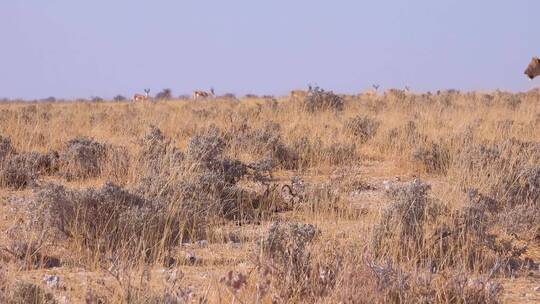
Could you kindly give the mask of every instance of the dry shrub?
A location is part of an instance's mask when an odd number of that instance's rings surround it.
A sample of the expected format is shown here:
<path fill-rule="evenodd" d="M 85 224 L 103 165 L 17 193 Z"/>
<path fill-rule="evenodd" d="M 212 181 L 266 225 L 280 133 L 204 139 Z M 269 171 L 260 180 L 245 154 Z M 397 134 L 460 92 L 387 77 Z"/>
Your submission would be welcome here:
<path fill-rule="evenodd" d="M 27 153 L 17 153 L 13 150 L 3 158 L 0 158 L 0 187 L 7 187 L 15 189 L 22 189 L 36 185 L 38 177 L 42 175 L 50 175 L 57 171 L 57 162 L 58 156 L 56 152 L 52 151 L 48 153 L 31 152 Z"/>
<path fill-rule="evenodd" d="M 17 281 L 12 288 L 12 289 L 8 294 L 6 303 L 11 304 L 56 304 L 57 302 L 52 294 L 46 291 L 38 285 L 29 282 L 21 281 Z"/>
<path fill-rule="evenodd" d="M 1 163 L 0 164 L 0 187 L 6 187 L 14 189 L 22 189 L 31 186 L 35 185 L 37 177 L 32 167 L 28 167 L 25 161 L 24 157 L 18 156 L 8 158 Z"/>
<path fill-rule="evenodd" d="M 198 162 L 202 164 L 209 165 L 215 160 L 223 155 L 226 145 L 225 141 L 222 134 L 218 128 L 212 126 L 201 134 L 195 136 L 190 139 L 187 149 L 187 155 L 190 161 L 196 163 Z"/>
<path fill-rule="evenodd" d="M 30 168 L 39 175 L 50 175 L 55 174 L 58 170 L 58 160 L 59 156 L 56 151 L 49 151 L 48 153 L 30 152 L 26 153 L 22 153 L 18 155 L 21 159 L 21 163 L 24 163 L 24 167 Z"/>
<path fill-rule="evenodd" d="M 165 303 L 169 304 L 194 303 L 207 303 L 206 295 L 197 293 L 192 286 L 185 283 L 184 274 L 178 269 L 169 269 L 164 272 L 164 277 L 159 287 L 152 285 L 151 276 L 147 268 L 141 272 L 130 263 L 123 264 L 113 263 L 112 267 L 114 270 L 113 274 L 120 288 L 119 292 L 121 303 L 149 304 L 160 304 Z M 88 291 L 86 298 L 87 303 L 101 303 L 100 300 L 104 303 L 110 303 L 106 301 L 92 290 Z"/>
<path fill-rule="evenodd" d="M 235 94 L 233 93 L 226 93 L 220 96 L 219 97 L 219 98 L 224 99 L 231 100 L 235 100 L 237 99 Z"/>
<path fill-rule="evenodd" d="M 383 151 L 391 151 L 398 152 L 407 151 L 411 151 L 413 148 L 418 147 L 428 142 L 428 138 L 417 130 L 417 125 L 413 121 L 409 121 L 404 125 L 400 127 L 390 129 L 385 135 L 385 137 L 381 147 Z"/>
<path fill-rule="evenodd" d="M 346 143 L 334 142 L 321 149 L 322 159 L 331 165 L 338 166 L 336 165 L 341 165 L 353 162 L 357 158 L 356 151 L 356 147 L 355 143 Z"/>
<path fill-rule="evenodd" d="M 63 186 L 54 184 L 48 184 L 37 193 L 35 202 L 31 205 L 30 210 L 33 217 L 33 225 L 41 230 L 49 232 L 52 239 L 67 237 L 71 238 L 83 248 L 87 249 L 98 257 L 106 253 L 113 253 L 124 254 L 133 258 L 141 256 L 156 259 L 173 245 L 178 243 L 179 229 L 178 223 L 173 221 L 167 213 L 168 209 L 157 202 L 149 201 L 138 195 L 125 190 L 114 184 L 109 182 L 99 189 L 90 188 L 81 190 L 68 189 Z"/>
<path fill-rule="evenodd" d="M 226 158 L 224 154 L 225 142 L 222 134 L 216 128 L 211 128 L 205 132 L 190 139 L 186 153 L 187 170 L 183 175 L 184 199 L 191 202 L 200 208 L 206 209 L 206 213 L 233 220 L 252 219 L 257 214 L 270 211 L 276 200 L 275 192 L 268 187 L 264 193 L 257 194 L 236 184 L 244 177 L 248 176 L 248 169 L 253 172 L 249 175 L 256 177 L 262 175 L 259 170 L 268 168 L 249 166 L 238 160 Z"/>
<path fill-rule="evenodd" d="M 130 155 L 127 148 L 122 146 L 115 146 L 111 145 L 108 146 L 101 170 L 103 176 L 112 181 L 124 185 L 127 181 L 129 176 L 129 172 L 131 163 Z"/>
<path fill-rule="evenodd" d="M 307 94 L 303 101 L 303 105 L 308 112 L 312 112 L 328 110 L 332 110 L 339 111 L 343 110 L 344 106 L 344 100 L 339 96 L 335 94 L 331 91 L 326 91 L 322 89 L 317 86 L 309 86 Z"/>
<path fill-rule="evenodd" d="M 261 257 L 265 264 L 269 264 L 272 271 L 272 276 L 279 279 L 275 281 L 276 288 L 280 291 L 280 297 L 288 299 L 302 296 L 309 292 L 310 281 L 314 275 L 311 271 L 311 253 L 308 246 L 314 239 L 318 233 L 318 229 L 314 225 L 291 222 L 284 223 L 280 222 L 274 222 L 265 236 L 260 241 L 263 256 Z"/>
<path fill-rule="evenodd" d="M 8 157 L 12 154 L 15 154 L 15 150 L 13 147 L 9 138 L 0 136 L 0 161 Z"/>
<path fill-rule="evenodd" d="M 344 126 L 345 130 L 354 136 L 362 143 L 364 143 L 370 139 L 374 137 L 379 127 L 380 123 L 366 116 L 359 115 L 353 118 L 352 118 L 346 122 Z"/>
<path fill-rule="evenodd" d="M 429 245 L 431 249 L 429 253 L 431 268 L 442 269 L 458 266 L 468 270 L 481 271 L 487 271 L 494 268 L 501 256 L 506 253 L 498 250 L 494 235 L 488 229 L 493 223 L 493 216 L 497 210 L 497 202 L 490 198 L 480 193 L 475 188 L 468 191 L 468 198 L 463 207 L 452 212 L 447 220 L 442 223 L 437 225 L 431 235 Z"/>
<path fill-rule="evenodd" d="M 389 195 L 394 200 L 384 211 L 379 222 L 374 228 L 372 236 L 372 250 L 377 257 L 389 255 L 400 260 L 420 259 L 426 242 L 425 231 L 425 227 L 428 223 L 428 217 L 430 209 L 434 209 L 434 202 L 428 198 L 428 192 L 430 186 L 418 179 L 405 185 L 390 189 Z"/>
<path fill-rule="evenodd" d="M 126 97 L 120 94 L 117 95 L 113 97 L 113 101 L 117 102 L 126 101 L 127 99 Z"/>
<path fill-rule="evenodd" d="M 345 303 L 356 302 L 359 298 L 361 303 L 485 303 L 499 303 L 499 299 L 502 289 L 501 285 L 489 277 L 485 278 L 470 278 L 460 273 L 433 274 L 427 271 L 420 270 L 414 271 L 408 271 L 389 263 L 379 264 L 368 260 L 347 267 L 339 281 L 330 300 Z"/>
<path fill-rule="evenodd" d="M 540 161 L 540 144 L 533 142 L 528 142 L 512 139 L 499 144 L 487 145 L 474 145 L 466 147 L 457 156 L 452 167 L 462 187 L 483 187 L 496 200 L 509 207 L 527 203 L 537 204 L 540 197 L 540 170 L 537 165 Z"/>
<path fill-rule="evenodd" d="M 99 176 L 102 171 L 102 163 L 106 155 L 107 146 L 86 137 L 78 137 L 68 141 L 65 145 L 59 152 L 59 173 L 68 180 L 76 180 L 90 178 Z"/>
<path fill-rule="evenodd" d="M 421 163 L 426 171 L 428 173 L 441 174 L 445 174 L 450 164 L 451 158 L 449 149 L 442 144 L 431 143 L 428 147 L 422 147 L 418 148 L 414 151 L 412 155 L 412 159 Z"/>
<path fill-rule="evenodd" d="M 157 175 L 166 174 L 170 173 L 170 170 L 173 170 L 179 166 L 184 158 L 184 154 L 174 146 L 171 140 L 165 137 L 161 130 L 152 125 L 141 140 L 137 141 L 140 149 L 138 153 L 136 166 L 138 171 L 142 176 L 144 178 L 150 178 Z"/>
<path fill-rule="evenodd" d="M 51 268 L 60 266 L 61 262 L 58 258 L 45 255 L 43 250 L 44 248 L 43 239 L 28 241 L 21 238 L 20 239 L 12 241 L 7 248 L 3 248 L 6 252 L 10 253 L 22 269 L 28 269 Z"/>
<path fill-rule="evenodd" d="M 158 100 L 170 100 L 173 98 L 172 91 L 171 89 L 166 88 L 156 94 L 155 99 Z"/>
<path fill-rule="evenodd" d="M 540 223 L 537 221 L 540 216 L 540 208 L 538 205 L 528 204 L 521 204 L 500 213 L 499 216 L 498 221 L 508 234 L 516 236 L 520 239 L 524 239 L 530 241 L 540 241 Z"/>
<path fill-rule="evenodd" d="M 59 152 L 54 163 L 55 167 L 59 175 L 65 178 L 69 181 L 74 180 L 80 180 L 102 176 L 104 176 L 116 182 L 124 183 L 127 177 L 130 161 L 129 153 L 125 147 L 104 144 L 85 137 L 78 137 L 68 141 Z"/>
<path fill-rule="evenodd" d="M 258 182 L 264 168 L 245 164 L 239 160 L 227 158 L 224 154 L 226 145 L 222 133 L 213 126 L 190 139 L 185 155 L 175 148 L 171 144 L 156 128 L 147 135 L 139 159 L 144 169 L 142 176 L 137 185 L 138 192 L 149 199 L 158 200 L 163 204 L 169 206 L 173 217 L 181 218 L 184 226 L 183 239 L 200 239 L 206 237 L 206 232 L 212 222 L 222 220 L 250 221 L 255 220 L 263 214 L 269 214 L 276 204 L 279 198 L 276 191 L 268 185 L 262 194 L 239 186 L 238 182 L 243 178 L 253 177 L 255 182 Z"/>
<path fill-rule="evenodd" d="M 438 271 L 456 267 L 463 269 L 478 271 L 487 271 L 493 268 L 498 263 L 505 267 L 514 267 L 508 263 L 520 262 L 514 259 L 520 256 L 514 249 L 496 241 L 494 236 L 488 229 L 493 223 L 498 210 L 497 202 L 473 189 L 469 191 L 468 198 L 463 207 L 453 211 L 428 197 L 429 186 L 416 179 L 414 182 L 408 183 L 390 190 L 390 196 L 395 200 L 384 212 L 378 224 L 374 227 L 371 246 L 374 256 L 378 259 L 390 258 L 397 263 L 410 262 L 427 267 L 433 271 Z M 516 269 L 503 269 L 511 272 Z"/>
<path fill-rule="evenodd" d="M 248 151 L 260 157 L 271 158 L 275 164 L 285 169 L 296 169 L 298 166 L 298 156 L 295 149 L 291 148 L 284 144 L 281 136 L 280 125 L 276 123 L 271 122 L 266 124 L 261 128 L 251 130 L 246 124 L 237 130 L 232 135 L 233 140 L 231 145 L 242 151 Z"/>

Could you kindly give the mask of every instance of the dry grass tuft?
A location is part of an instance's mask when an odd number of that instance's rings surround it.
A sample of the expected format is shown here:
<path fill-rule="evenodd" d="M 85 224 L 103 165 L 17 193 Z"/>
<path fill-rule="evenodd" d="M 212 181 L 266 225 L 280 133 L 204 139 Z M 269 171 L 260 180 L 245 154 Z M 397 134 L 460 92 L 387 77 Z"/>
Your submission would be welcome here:
<path fill-rule="evenodd" d="M 354 136 L 362 143 L 364 143 L 369 140 L 375 136 L 380 125 L 380 123 L 367 116 L 363 116 L 359 115 L 347 121 L 344 126 L 346 131 L 351 133 Z"/>
<path fill-rule="evenodd" d="M 383 95 L 344 96 L 312 87 L 305 98 L 255 97 L 233 100 L 227 96 L 195 102 L 171 98 L 166 91 L 152 103 L 107 102 L 3 103 L 0 109 L 0 294 L 1 303 L 61 301 L 97 303 L 305 303 L 444 303 L 495 303 L 510 300 L 540 300 L 523 282 L 538 276 L 540 196 L 540 136 L 533 131 L 539 124 L 538 91 L 523 93 L 442 91 L 417 95 L 403 90 L 389 90 Z M 37 278 L 52 272 L 61 277 L 66 289 L 53 289 Z"/>

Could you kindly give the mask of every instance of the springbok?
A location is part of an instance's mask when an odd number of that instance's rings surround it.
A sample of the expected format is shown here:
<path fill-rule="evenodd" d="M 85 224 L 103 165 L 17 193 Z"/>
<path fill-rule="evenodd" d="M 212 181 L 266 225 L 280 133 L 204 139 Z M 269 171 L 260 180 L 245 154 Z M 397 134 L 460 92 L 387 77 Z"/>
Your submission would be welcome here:
<path fill-rule="evenodd" d="M 524 72 L 531 80 L 540 75 L 540 60 L 537 56 L 533 57 L 531 61 Z"/>
<path fill-rule="evenodd" d="M 293 99 L 302 99 L 306 97 L 307 96 L 307 92 L 303 90 L 291 90 L 290 93 L 290 98 Z"/>
<path fill-rule="evenodd" d="M 133 101 L 136 102 L 141 101 L 145 101 L 149 99 L 149 95 L 150 89 L 144 89 L 145 94 L 143 94 L 135 93 L 133 97 Z"/>
<path fill-rule="evenodd" d="M 202 91 L 198 90 L 193 92 L 193 99 L 205 98 L 214 97 L 215 95 L 214 89 L 212 88 L 211 87 L 210 92 Z"/>

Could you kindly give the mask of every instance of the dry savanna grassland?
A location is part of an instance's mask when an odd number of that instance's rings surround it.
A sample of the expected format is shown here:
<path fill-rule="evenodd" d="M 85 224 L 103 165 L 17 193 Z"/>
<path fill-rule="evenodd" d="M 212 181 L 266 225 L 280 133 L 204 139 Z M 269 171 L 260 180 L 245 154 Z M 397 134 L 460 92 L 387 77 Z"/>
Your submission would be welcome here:
<path fill-rule="evenodd" d="M 416 94 L 392 89 L 383 94 L 338 95 L 314 87 L 304 96 L 282 97 L 211 98 L 204 100 L 167 99 L 136 103 L 124 101 L 0 103 L 0 303 L 524 303 L 540 302 L 540 90 L 524 93 L 443 91 L 431 94 Z"/>

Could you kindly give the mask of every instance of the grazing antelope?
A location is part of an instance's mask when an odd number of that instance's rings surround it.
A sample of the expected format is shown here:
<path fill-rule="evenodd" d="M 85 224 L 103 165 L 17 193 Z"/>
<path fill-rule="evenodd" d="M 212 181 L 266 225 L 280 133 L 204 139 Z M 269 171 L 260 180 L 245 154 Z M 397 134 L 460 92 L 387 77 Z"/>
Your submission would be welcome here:
<path fill-rule="evenodd" d="M 145 101 L 149 99 L 149 95 L 150 89 L 144 89 L 145 94 L 143 94 L 135 93 L 133 97 L 133 101 L 136 102 L 141 101 Z"/>
<path fill-rule="evenodd" d="M 533 57 L 531 61 L 524 72 L 531 80 L 540 75 L 540 60 L 537 56 Z"/>
<path fill-rule="evenodd" d="M 303 90 L 293 90 L 291 91 L 290 92 L 290 98 L 293 99 L 302 99 L 306 97 L 307 96 L 307 92 Z"/>
<path fill-rule="evenodd" d="M 214 89 L 212 88 L 211 87 L 210 92 L 202 91 L 194 91 L 193 94 L 193 99 L 205 98 L 214 97 L 215 95 Z"/>

